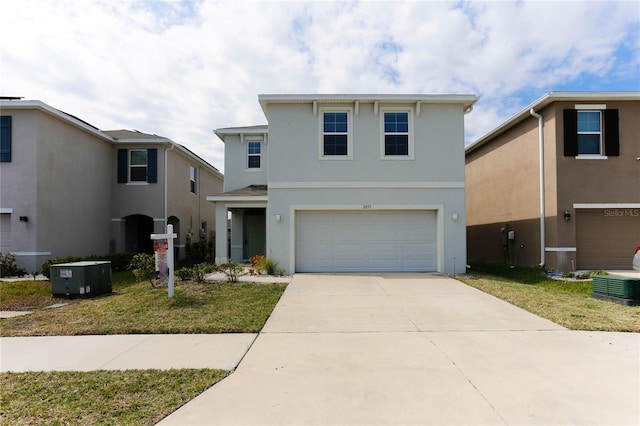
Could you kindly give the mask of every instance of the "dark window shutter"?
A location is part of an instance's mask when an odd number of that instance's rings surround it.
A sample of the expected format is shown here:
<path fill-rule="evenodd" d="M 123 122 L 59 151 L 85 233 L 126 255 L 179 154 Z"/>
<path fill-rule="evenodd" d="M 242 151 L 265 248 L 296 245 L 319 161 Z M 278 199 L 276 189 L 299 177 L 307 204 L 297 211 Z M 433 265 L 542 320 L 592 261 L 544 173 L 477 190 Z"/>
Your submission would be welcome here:
<path fill-rule="evenodd" d="M 563 112 L 564 138 L 564 156 L 577 156 L 578 154 L 577 122 L 577 111 L 572 109 L 565 109 Z"/>
<path fill-rule="evenodd" d="M 128 149 L 118 149 L 117 158 L 117 171 L 118 175 L 117 180 L 118 183 L 127 183 L 128 179 Z"/>
<path fill-rule="evenodd" d="M 11 162 L 12 135 L 12 116 L 0 116 L 0 162 Z"/>
<path fill-rule="evenodd" d="M 604 155 L 609 156 L 620 156 L 619 139 L 619 118 L 617 109 L 608 109 L 604 111 L 604 125 L 605 151 Z"/>
<path fill-rule="evenodd" d="M 147 181 L 150 183 L 157 183 L 158 176 L 157 159 L 158 155 L 157 154 L 158 149 L 154 148 L 152 149 L 148 149 L 148 172 Z"/>

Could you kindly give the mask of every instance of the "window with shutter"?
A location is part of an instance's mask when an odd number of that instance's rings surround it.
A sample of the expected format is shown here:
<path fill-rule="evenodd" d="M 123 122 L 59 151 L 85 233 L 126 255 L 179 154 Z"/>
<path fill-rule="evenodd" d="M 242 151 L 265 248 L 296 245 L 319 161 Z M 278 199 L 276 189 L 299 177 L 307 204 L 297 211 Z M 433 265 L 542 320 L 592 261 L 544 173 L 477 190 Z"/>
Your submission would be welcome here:
<path fill-rule="evenodd" d="M 0 162 L 12 162 L 12 116 L 0 116 Z"/>
<path fill-rule="evenodd" d="M 619 156 L 619 134 L 618 109 L 607 109 L 603 104 L 602 109 L 587 109 L 593 106 L 584 106 L 576 105 L 576 109 L 567 109 L 563 111 L 564 139 L 564 155 L 580 158 L 601 158 L 607 156 Z"/>

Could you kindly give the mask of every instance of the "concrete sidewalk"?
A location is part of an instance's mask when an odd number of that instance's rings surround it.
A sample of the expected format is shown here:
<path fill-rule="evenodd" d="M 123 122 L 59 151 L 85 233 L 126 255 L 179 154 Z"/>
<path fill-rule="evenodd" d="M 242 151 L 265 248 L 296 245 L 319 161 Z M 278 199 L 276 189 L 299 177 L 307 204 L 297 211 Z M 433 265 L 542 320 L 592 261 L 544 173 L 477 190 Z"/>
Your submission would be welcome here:
<path fill-rule="evenodd" d="M 221 334 L 215 335 L 193 334 L 183 335 L 128 335 L 82 336 L 22 337 L 0 337 L 0 372 L 45 371 L 80 371 L 142 369 L 209 368 L 234 370 L 256 338 L 257 334 Z"/>
<path fill-rule="evenodd" d="M 409 275 L 296 275 L 264 328 L 235 372 L 162 421 L 161 425 L 308 425 L 489 424 L 526 424 L 545 425 L 578 424 L 623 425 L 640 424 L 640 361 L 636 348 L 640 346 L 639 334 L 621 335 L 611 339 L 601 334 L 570 331 L 447 277 L 425 274 Z"/>

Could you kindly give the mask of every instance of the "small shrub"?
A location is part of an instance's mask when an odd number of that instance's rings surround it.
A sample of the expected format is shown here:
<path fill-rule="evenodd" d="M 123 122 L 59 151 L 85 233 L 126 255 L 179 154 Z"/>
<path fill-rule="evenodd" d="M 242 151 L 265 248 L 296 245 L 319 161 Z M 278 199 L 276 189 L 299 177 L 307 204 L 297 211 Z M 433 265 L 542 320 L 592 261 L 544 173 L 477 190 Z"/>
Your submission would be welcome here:
<path fill-rule="evenodd" d="M 192 277 L 196 282 L 200 283 L 204 282 L 205 276 L 207 274 L 215 272 L 218 270 L 218 266 L 214 264 L 210 263 L 202 263 L 194 265 L 191 269 L 192 271 Z"/>
<path fill-rule="evenodd" d="M 183 267 L 175 271 L 176 276 L 182 281 L 187 281 L 193 279 L 193 272 L 192 268 L 187 267 Z"/>
<path fill-rule="evenodd" d="M 6 253 L 4 254 L 0 253 L 0 277 L 13 276 L 23 276 L 27 274 L 26 270 L 16 267 L 16 258 L 15 254 L 11 253 Z"/>
<path fill-rule="evenodd" d="M 154 255 L 150 254 L 143 253 L 139 253 L 134 255 L 131 262 L 129 267 L 132 271 L 138 282 L 144 280 L 148 280 L 153 287 L 156 274 L 155 269 L 155 259 Z"/>
<path fill-rule="evenodd" d="M 263 255 L 256 255 L 252 257 L 249 260 L 251 267 L 249 270 L 250 275 L 260 275 L 264 270 L 263 264 L 266 259 Z"/>
<path fill-rule="evenodd" d="M 265 258 L 261 265 L 263 270 L 265 271 L 267 275 L 276 275 L 277 273 L 278 266 L 277 262 L 270 258 Z"/>
<path fill-rule="evenodd" d="M 251 267 L 248 272 L 252 275 L 260 275 L 264 273 L 268 275 L 275 275 L 279 274 L 279 270 L 277 266 L 277 262 L 270 258 L 268 258 L 262 255 L 257 255 L 250 258 L 249 260 Z"/>
<path fill-rule="evenodd" d="M 238 282 L 238 278 L 242 273 L 244 268 L 243 265 L 235 261 L 230 261 L 220 266 L 221 270 L 224 272 L 227 277 L 228 281 L 235 283 Z"/>
<path fill-rule="evenodd" d="M 561 278 L 574 278 L 575 274 L 572 272 L 563 272 L 561 276 L 563 277 Z"/>

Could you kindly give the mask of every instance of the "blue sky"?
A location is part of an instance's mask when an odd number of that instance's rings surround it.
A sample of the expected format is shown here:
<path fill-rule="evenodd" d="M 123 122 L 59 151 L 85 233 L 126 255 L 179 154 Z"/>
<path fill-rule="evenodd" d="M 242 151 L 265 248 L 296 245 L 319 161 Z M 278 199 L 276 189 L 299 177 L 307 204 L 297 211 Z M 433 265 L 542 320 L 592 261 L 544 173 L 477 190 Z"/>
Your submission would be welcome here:
<path fill-rule="evenodd" d="M 449 93 L 475 94 L 481 97 L 473 112 L 465 117 L 466 143 L 472 142 L 549 91 L 640 91 L 640 3 L 636 1 L 525 1 L 515 2 L 387 1 L 333 2 L 274 1 L 38 0 L 6 0 L 0 3 L 0 16 L 12 16 L 0 28 L 0 95 L 39 99 L 105 130 L 127 128 L 167 136 L 191 149 L 222 170 L 224 145 L 212 133 L 215 128 L 266 123 L 257 101 L 258 93 Z"/>

